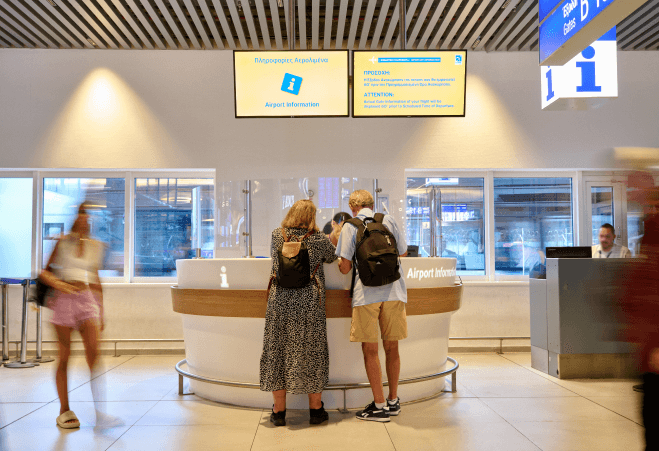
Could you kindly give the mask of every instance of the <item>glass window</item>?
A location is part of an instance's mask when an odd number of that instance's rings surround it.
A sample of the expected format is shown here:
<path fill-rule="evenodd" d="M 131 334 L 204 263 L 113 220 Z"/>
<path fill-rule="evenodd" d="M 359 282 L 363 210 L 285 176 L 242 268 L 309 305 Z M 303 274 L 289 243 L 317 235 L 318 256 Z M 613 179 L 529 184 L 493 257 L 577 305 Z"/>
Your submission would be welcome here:
<path fill-rule="evenodd" d="M 602 225 L 607 223 L 615 226 L 614 219 L 614 188 L 611 186 L 604 186 L 600 187 L 592 186 L 591 191 L 592 219 L 592 245 L 596 245 L 599 244 L 599 230 Z"/>
<path fill-rule="evenodd" d="M 407 178 L 407 240 L 412 252 L 418 251 L 418 256 L 425 257 L 431 255 L 431 204 L 433 197 L 437 203 L 437 213 L 439 217 L 435 218 L 435 237 L 436 255 L 456 258 L 458 275 L 485 275 L 484 228 L 484 178 L 456 178 Z"/>
<path fill-rule="evenodd" d="M 31 274 L 32 260 L 32 228 L 33 178 L 0 178 L 0 244 L 0 277 L 9 278 L 29 278 Z"/>
<path fill-rule="evenodd" d="M 541 257 L 538 251 L 544 252 L 547 246 L 573 246 L 572 185 L 572 178 L 494 178 L 495 270 L 497 274 L 528 275 L 530 270 L 540 261 Z"/>
<path fill-rule="evenodd" d="M 195 257 L 198 248 L 203 258 L 212 258 L 214 250 L 214 188 L 213 179 L 171 178 L 135 178 L 135 263 L 134 276 L 139 277 L 176 277 L 176 259 L 187 259 Z"/>
<path fill-rule="evenodd" d="M 90 213 L 90 231 L 92 236 L 106 244 L 106 249 L 104 262 L 100 272 L 100 277 L 123 277 L 124 270 L 125 178 L 43 178 L 43 233 L 42 237 L 43 253 L 42 267 L 46 265 L 57 239 L 60 235 L 68 232 L 76 218 L 78 206 L 84 201 L 90 202 L 92 206 Z"/>

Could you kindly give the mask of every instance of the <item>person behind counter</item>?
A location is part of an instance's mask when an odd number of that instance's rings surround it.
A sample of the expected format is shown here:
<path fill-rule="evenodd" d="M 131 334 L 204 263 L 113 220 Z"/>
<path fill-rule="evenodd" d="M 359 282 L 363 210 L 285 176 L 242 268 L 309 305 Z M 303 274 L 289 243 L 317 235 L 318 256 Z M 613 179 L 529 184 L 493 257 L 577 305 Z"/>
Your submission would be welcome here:
<path fill-rule="evenodd" d="M 407 293 L 403 275 L 399 279 L 383 286 L 366 286 L 361 282 L 360 277 L 356 277 L 352 302 L 352 319 L 350 341 L 361 342 L 367 376 L 374 396 L 374 401 L 356 414 L 358 419 L 370 421 L 389 422 L 391 416 L 400 414 L 400 401 L 397 394 L 398 383 L 400 372 L 400 357 L 397 342 L 407 337 L 407 325 L 405 305 L 407 301 Z M 359 230 L 349 222 L 350 226 L 344 226 L 337 245 L 337 254 L 340 258 L 339 267 L 341 273 L 346 274 L 352 269 L 352 259 L 356 252 L 356 241 Z M 374 199 L 368 191 L 358 190 L 350 194 L 349 205 L 354 216 L 363 222 L 365 218 L 373 218 Z M 407 256 L 407 244 L 392 215 L 385 215 L 381 222 L 394 237 L 397 251 L 400 256 Z M 380 329 L 386 360 L 385 364 L 389 385 L 389 394 L 385 400 L 382 382 L 381 367 L 378 355 L 378 322 Z"/>
<path fill-rule="evenodd" d="M 272 232 L 271 251 L 272 262 L 271 281 L 266 312 L 263 348 L 260 364 L 260 390 L 273 392 L 274 404 L 269 420 L 276 426 L 286 426 L 286 393 L 309 394 L 310 424 L 319 424 L 329 419 L 321 399 L 322 392 L 329 381 L 329 359 L 325 307 L 325 279 L 322 262 L 330 263 L 336 260 L 335 247 L 316 225 L 316 207 L 311 200 L 299 200 L 291 207 L 281 225 Z M 277 278 L 279 271 L 279 256 L 286 240 L 304 242 L 308 250 L 310 271 L 312 275 L 311 282 L 300 288 L 283 288 Z M 337 225 L 332 233 L 334 243 L 340 229 Z"/>
<path fill-rule="evenodd" d="M 353 217 L 348 213 L 344 212 L 340 212 L 335 214 L 332 220 L 327 222 L 323 228 L 323 233 L 327 235 L 328 239 L 332 240 L 332 233 L 336 228 L 337 224 L 340 228 L 345 221 L 350 219 Z M 336 245 L 336 240 L 332 243 Z"/>
<path fill-rule="evenodd" d="M 104 327 L 103 314 L 103 299 L 98 270 L 103 260 L 104 244 L 90 238 L 88 202 L 80 204 L 77 217 L 69 233 L 58 241 L 46 267 L 39 278 L 56 291 L 46 306 L 54 311 L 51 321 L 56 331 L 59 349 L 59 360 L 56 372 L 56 385 L 61 407 L 56 422 L 61 428 L 70 429 L 80 427 L 80 422 L 69 406 L 68 397 L 67 367 L 71 349 L 71 334 L 73 330 L 78 330 L 82 336 L 87 363 L 94 379 L 94 371 L 98 356 L 98 340 Z M 97 409 L 97 426 L 111 418 Z M 93 392 L 97 391 L 97 385 L 92 383 Z M 94 392 L 95 401 L 102 401 L 98 397 Z"/>
<path fill-rule="evenodd" d="M 599 230 L 599 244 L 592 247 L 592 258 L 631 258 L 631 251 L 626 247 L 614 243 L 616 237 L 614 227 L 608 223 L 604 223 Z"/>

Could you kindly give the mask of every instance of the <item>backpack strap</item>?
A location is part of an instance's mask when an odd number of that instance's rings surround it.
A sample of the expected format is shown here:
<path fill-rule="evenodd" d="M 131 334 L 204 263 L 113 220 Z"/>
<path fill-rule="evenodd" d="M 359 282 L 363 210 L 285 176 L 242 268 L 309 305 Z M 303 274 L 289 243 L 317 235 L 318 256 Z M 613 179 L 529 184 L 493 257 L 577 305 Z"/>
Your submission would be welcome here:
<path fill-rule="evenodd" d="M 376 223 L 383 223 L 383 220 L 385 216 L 383 213 L 376 213 L 373 217 Z"/>
<path fill-rule="evenodd" d="M 357 247 L 356 236 L 355 239 L 355 251 L 352 258 L 352 276 L 350 292 L 351 299 L 353 296 L 356 279 L 356 263 L 357 265 L 356 259 Z M 358 233 L 366 228 L 365 223 L 359 218 L 356 217 L 351 219 L 344 222 L 352 225 L 357 228 Z"/>

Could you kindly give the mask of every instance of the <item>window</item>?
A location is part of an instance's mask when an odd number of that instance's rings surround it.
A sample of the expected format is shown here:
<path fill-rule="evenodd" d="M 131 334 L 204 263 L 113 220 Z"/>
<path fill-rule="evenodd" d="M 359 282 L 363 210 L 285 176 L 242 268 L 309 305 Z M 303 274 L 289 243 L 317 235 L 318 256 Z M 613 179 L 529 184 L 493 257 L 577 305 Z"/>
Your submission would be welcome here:
<path fill-rule="evenodd" d="M 530 270 L 541 260 L 538 250 L 544 252 L 547 246 L 573 246 L 572 178 L 500 178 L 494 177 L 494 215 L 495 273 L 502 275 L 528 275 Z"/>
<path fill-rule="evenodd" d="M 33 178 L 0 178 L 0 244 L 0 277 L 9 278 L 30 278 L 32 265 L 33 197 Z"/>
<path fill-rule="evenodd" d="M 431 210 L 433 197 L 437 205 L 436 210 L 439 217 L 435 219 L 435 255 L 456 258 L 458 275 L 485 275 L 484 192 L 484 178 L 462 178 L 456 177 L 442 178 L 432 177 L 426 178 L 416 177 L 407 179 L 407 233 L 408 243 L 414 250 L 418 249 L 418 255 L 424 257 L 431 255 Z"/>
<path fill-rule="evenodd" d="M 69 231 L 77 215 L 78 206 L 86 200 L 91 204 L 90 217 L 90 232 L 92 237 L 106 244 L 105 258 L 100 273 L 100 277 L 121 277 L 124 273 L 124 266 L 125 178 L 43 178 L 43 214 L 42 218 L 43 228 L 42 237 L 43 253 L 42 268 L 46 265 L 57 239 L 60 235 Z"/>
<path fill-rule="evenodd" d="M 212 258 L 214 251 L 214 183 L 212 178 L 135 178 L 135 242 L 134 277 L 176 277 L 176 260 L 194 258 L 198 249 L 201 257 Z"/>

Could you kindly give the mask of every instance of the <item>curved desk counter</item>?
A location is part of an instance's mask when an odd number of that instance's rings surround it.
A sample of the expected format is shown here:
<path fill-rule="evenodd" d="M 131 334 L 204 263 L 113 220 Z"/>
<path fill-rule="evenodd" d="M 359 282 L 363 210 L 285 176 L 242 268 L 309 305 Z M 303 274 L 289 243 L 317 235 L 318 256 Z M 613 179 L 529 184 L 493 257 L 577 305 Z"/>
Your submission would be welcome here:
<path fill-rule="evenodd" d="M 270 259 L 213 259 L 209 260 L 177 260 L 178 286 L 172 288 L 173 310 L 182 314 L 188 368 L 191 373 L 211 379 L 258 384 L 260 359 L 267 303 L 266 290 L 271 264 Z M 451 314 L 460 308 L 462 285 L 455 285 L 455 259 L 441 258 L 401 258 L 408 291 L 408 338 L 400 342 L 401 366 L 401 379 L 430 375 L 444 370 L 447 362 L 448 340 Z M 351 302 L 349 295 L 350 275 L 341 275 L 336 264 L 325 265 L 327 326 L 330 357 L 330 385 L 366 382 L 366 378 L 360 344 L 349 342 Z M 266 408 L 272 405 L 272 395 L 257 390 L 217 385 L 190 379 L 191 390 L 200 397 L 230 404 Z M 445 379 L 441 378 L 400 386 L 399 395 L 406 402 L 435 394 L 443 389 Z M 349 408 L 363 406 L 373 398 L 369 387 L 347 391 L 345 402 Z M 344 405 L 344 394 L 337 391 L 327 391 L 322 395 L 327 408 L 338 408 Z M 288 395 L 289 408 L 308 408 L 306 395 Z M 380 357 L 384 373 L 384 355 L 381 348 Z"/>

